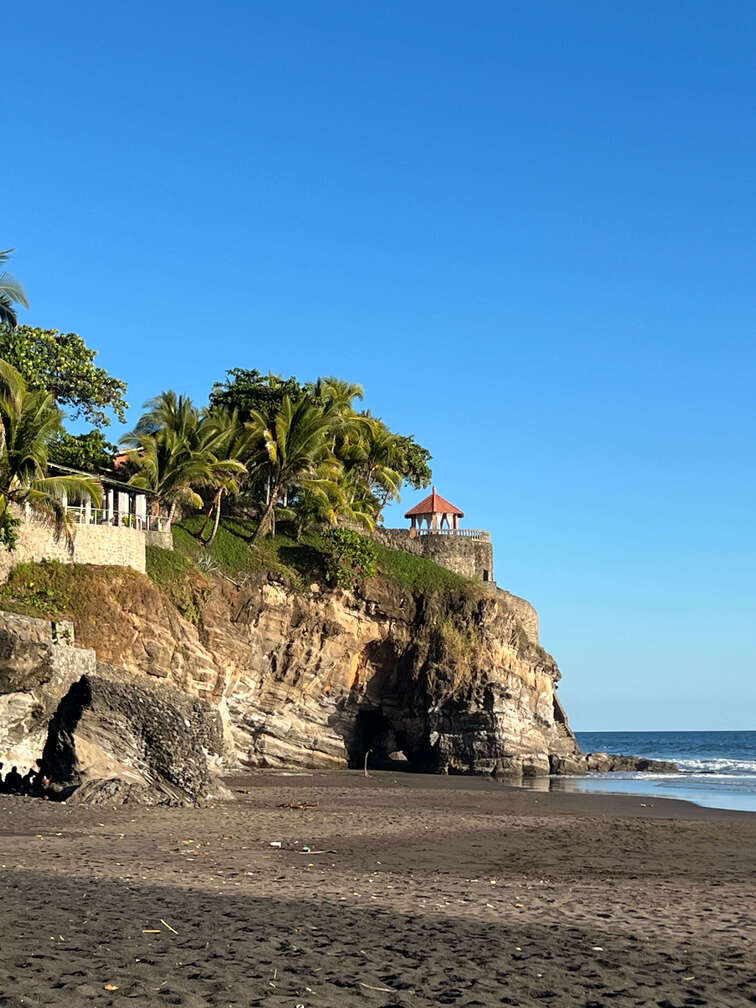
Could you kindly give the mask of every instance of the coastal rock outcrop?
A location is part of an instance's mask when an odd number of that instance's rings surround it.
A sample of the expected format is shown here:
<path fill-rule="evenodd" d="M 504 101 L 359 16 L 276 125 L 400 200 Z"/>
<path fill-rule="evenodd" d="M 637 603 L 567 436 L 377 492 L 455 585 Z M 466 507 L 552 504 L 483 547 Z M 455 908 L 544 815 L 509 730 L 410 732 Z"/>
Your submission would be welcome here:
<path fill-rule="evenodd" d="M 577 753 L 577 746 L 555 693 L 560 675 L 556 663 L 528 634 L 504 593 L 470 589 L 418 592 L 376 576 L 355 592 L 289 585 L 264 574 L 240 587 L 221 577 L 196 577 L 182 615 L 143 575 L 121 568 L 68 567 L 62 576 L 76 578 L 76 627 L 78 640 L 108 664 L 128 670 L 144 684 L 155 683 L 212 703 L 223 723 L 227 766 L 331 768 L 387 764 L 399 759 L 413 769 L 457 773 L 548 774 L 550 756 Z"/>
<path fill-rule="evenodd" d="M 677 772 L 678 768 L 676 763 L 626 755 L 592 752 L 571 754 L 567 756 L 554 756 L 550 757 L 551 772 L 555 774 L 581 775 L 594 772 L 635 772 L 664 773 Z"/>
<path fill-rule="evenodd" d="M 30 766 L 40 754 L 45 743 L 49 721 L 71 684 L 82 676 L 93 672 L 96 666 L 96 656 L 93 650 L 74 647 L 74 626 L 72 621 L 39 619 L 0 611 L 0 757 L 9 765 Z"/>
<path fill-rule="evenodd" d="M 194 574 L 181 595 L 182 613 L 143 575 L 121 568 L 75 566 L 46 573 L 67 578 L 79 647 L 73 647 L 73 623 L 0 614 L 0 752 L 28 766 L 43 748 L 62 790 L 78 789 L 79 800 L 200 802 L 220 792 L 211 768 L 325 768 L 398 766 L 433 772 L 492 774 L 505 778 L 629 770 L 669 772 L 675 765 L 614 755 L 580 752 L 555 690 L 561 674 L 553 658 L 537 644 L 537 621 L 523 626 L 524 601 L 489 588 L 418 592 L 376 576 L 355 591 L 289 584 L 264 573 L 239 586 L 224 578 Z"/>
<path fill-rule="evenodd" d="M 217 709 L 205 701 L 152 685 L 119 669 L 99 664 L 94 674 L 86 674 L 72 684 L 51 719 L 42 758 L 61 798 L 75 793 L 78 802 L 195 805 L 226 793 L 211 772 L 207 757 L 218 759 L 224 755 L 223 731 Z"/>

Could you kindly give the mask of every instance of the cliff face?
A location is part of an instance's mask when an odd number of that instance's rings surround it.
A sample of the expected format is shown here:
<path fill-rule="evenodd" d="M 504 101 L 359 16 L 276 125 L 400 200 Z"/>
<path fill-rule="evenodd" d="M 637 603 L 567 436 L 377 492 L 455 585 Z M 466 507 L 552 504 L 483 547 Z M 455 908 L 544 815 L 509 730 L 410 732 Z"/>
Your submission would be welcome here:
<path fill-rule="evenodd" d="M 193 622 L 187 621 L 143 576 L 124 569 L 68 568 L 76 578 L 75 619 L 78 644 L 95 650 L 100 660 L 140 675 L 155 676 L 186 694 L 203 697 L 218 706 L 232 753 L 226 761 L 244 767 L 361 767 L 368 751 L 371 767 L 405 759 L 415 769 L 458 772 L 549 773 L 549 762 L 578 752 L 554 692 L 560 674 L 554 660 L 533 642 L 503 594 L 469 592 L 413 594 L 385 580 L 373 579 L 360 592 L 324 591 L 316 585 L 301 592 L 264 578 L 242 590 L 219 578 L 195 578 L 191 588 Z"/>

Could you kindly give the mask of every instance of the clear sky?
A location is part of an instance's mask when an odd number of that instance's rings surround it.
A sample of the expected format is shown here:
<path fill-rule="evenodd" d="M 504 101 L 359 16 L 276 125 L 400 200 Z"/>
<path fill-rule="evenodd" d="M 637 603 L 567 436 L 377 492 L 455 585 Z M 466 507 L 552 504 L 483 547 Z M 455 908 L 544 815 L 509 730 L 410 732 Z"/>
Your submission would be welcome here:
<path fill-rule="evenodd" d="M 330 374 L 363 383 L 371 410 L 432 449 L 438 490 L 466 511 L 468 525 L 492 530 L 497 582 L 537 605 L 544 642 L 563 668 L 562 698 L 577 730 L 756 728 L 755 343 L 756 5 L 746 2 L 381 2 L 52 3 L 41 0 L 4 10 L 2 209 L 1 247 L 17 248 L 12 265 L 32 301 L 23 322 L 78 332 L 100 352 L 99 363 L 128 381 L 132 423 L 143 400 L 169 386 L 204 401 L 210 384 L 234 365 L 310 378 Z M 421 496 L 410 492 L 392 521 Z"/>

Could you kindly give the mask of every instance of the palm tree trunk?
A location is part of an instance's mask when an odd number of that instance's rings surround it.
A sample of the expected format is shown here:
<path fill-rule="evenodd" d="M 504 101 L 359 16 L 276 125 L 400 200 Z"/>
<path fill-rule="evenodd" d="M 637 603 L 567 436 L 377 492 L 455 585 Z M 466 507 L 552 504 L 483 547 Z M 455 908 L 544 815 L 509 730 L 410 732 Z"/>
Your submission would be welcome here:
<path fill-rule="evenodd" d="M 212 535 L 207 543 L 208 547 L 212 546 L 213 543 L 218 531 L 221 513 L 222 499 L 224 492 L 221 488 L 216 496 L 215 505 L 216 510 L 215 519 Z"/>
<path fill-rule="evenodd" d="M 208 527 L 212 520 L 213 510 L 215 506 L 215 499 L 214 499 L 207 511 L 203 524 L 199 532 L 199 538 L 203 539 Z"/>
<path fill-rule="evenodd" d="M 265 510 L 256 530 L 253 535 L 250 544 L 254 546 L 258 539 L 267 534 L 275 535 L 275 507 L 280 494 L 280 487 L 278 483 L 271 488 L 270 497 Z"/>

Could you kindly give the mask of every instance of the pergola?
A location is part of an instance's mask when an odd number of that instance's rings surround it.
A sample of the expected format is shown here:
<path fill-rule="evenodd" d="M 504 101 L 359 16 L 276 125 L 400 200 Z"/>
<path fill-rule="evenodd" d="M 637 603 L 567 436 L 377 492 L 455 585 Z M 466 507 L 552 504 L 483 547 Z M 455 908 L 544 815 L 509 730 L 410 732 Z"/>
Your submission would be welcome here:
<path fill-rule="evenodd" d="M 459 519 L 464 517 L 464 512 L 439 495 L 434 485 L 431 494 L 406 513 L 405 517 L 411 520 L 411 529 L 420 529 L 425 525 L 429 529 L 439 530 L 445 528 L 457 531 L 459 524 Z"/>

